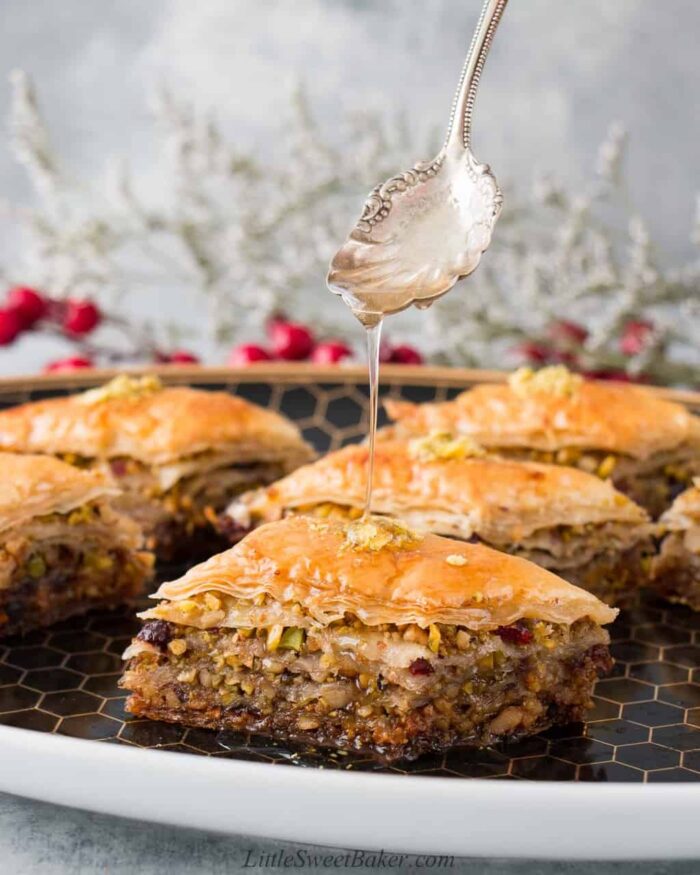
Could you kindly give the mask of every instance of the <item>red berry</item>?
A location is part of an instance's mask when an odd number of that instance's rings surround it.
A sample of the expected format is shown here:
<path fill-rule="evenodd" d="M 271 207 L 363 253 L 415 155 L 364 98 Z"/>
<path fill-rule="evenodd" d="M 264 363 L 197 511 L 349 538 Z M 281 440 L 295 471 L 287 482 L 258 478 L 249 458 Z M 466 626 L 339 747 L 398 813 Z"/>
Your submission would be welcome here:
<path fill-rule="evenodd" d="M 622 353 L 626 355 L 631 356 L 638 354 L 644 350 L 650 343 L 654 330 L 654 324 L 647 320 L 631 320 L 624 325 L 619 341 L 619 347 Z"/>
<path fill-rule="evenodd" d="M 273 311 L 265 322 L 266 332 L 270 337 L 273 327 L 277 324 L 290 322 L 287 316 L 283 311 Z"/>
<path fill-rule="evenodd" d="M 505 642 L 517 645 L 525 645 L 530 643 L 533 639 L 533 633 L 520 621 L 508 626 L 501 626 L 496 629 L 496 634 Z"/>
<path fill-rule="evenodd" d="M 550 357 L 550 361 L 560 364 L 563 364 L 572 369 L 576 368 L 578 363 L 578 359 L 572 352 L 559 350 L 552 350 Z"/>
<path fill-rule="evenodd" d="M 517 355 L 522 360 L 534 364 L 542 364 L 550 361 L 552 354 L 551 348 L 544 344 L 536 341 L 524 341 L 513 347 L 511 351 Z"/>
<path fill-rule="evenodd" d="M 552 322 L 548 327 L 548 335 L 554 342 L 569 345 L 579 346 L 585 342 L 589 334 L 588 330 L 583 326 L 578 323 L 563 319 Z"/>
<path fill-rule="evenodd" d="M 649 377 L 643 373 L 632 375 L 621 369 L 602 369 L 592 371 L 584 372 L 584 376 L 594 379 L 630 383 L 650 383 Z"/>
<path fill-rule="evenodd" d="M 94 364 L 90 358 L 78 356 L 74 356 L 52 362 L 45 366 L 44 372 L 49 373 L 56 373 L 69 372 L 86 368 L 91 368 Z"/>
<path fill-rule="evenodd" d="M 0 308 L 0 346 L 10 345 L 21 332 L 24 326 L 21 317 L 16 310 L 7 308 Z"/>
<path fill-rule="evenodd" d="M 352 355 L 352 351 L 350 347 L 341 340 L 330 340 L 319 343 L 315 346 L 312 353 L 311 358 L 314 363 L 321 364 L 335 364 Z"/>
<path fill-rule="evenodd" d="M 227 361 L 228 365 L 234 367 L 250 365 L 258 362 L 271 360 L 272 356 L 261 346 L 254 344 L 241 344 L 233 349 L 230 354 Z"/>
<path fill-rule="evenodd" d="M 16 312 L 24 328 L 30 328 L 40 319 L 46 315 L 48 307 L 48 302 L 40 293 L 29 287 L 17 286 L 10 289 L 7 296 L 7 306 Z"/>
<path fill-rule="evenodd" d="M 64 330 L 68 333 L 77 336 L 86 335 L 95 329 L 100 322 L 102 317 L 100 312 L 96 305 L 90 301 L 86 300 L 81 300 L 69 299 L 67 302 L 62 324 Z"/>
<path fill-rule="evenodd" d="M 189 351 L 183 350 L 178 350 L 166 355 L 162 357 L 163 363 L 174 364 L 198 364 L 200 361 L 198 357 Z"/>
<path fill-rule="evenodd" d="M 419 365 L 423 364 L 423 357 L 416 349 L 409 345 L 404 344 L 393 348 L 390 355 L 389 362 L 397 364 L 410 365 Z"/>
<path fill-rule="evenodd" d="M 276 356 L 285 360 L 302 360 L 308 358 L 314 346 L 314 340 L 312 332 L 305 326 L 299 323 L 278 321 L 270 325 L 270 336 L 272 348 Z"/>
<path fill-rule="evenodd" d="M 435 670 L 429 661 L 422 657 L 418 657 L 409 664 L 409 673 L 414 676 L 427 676 L 432 674 Z"/>

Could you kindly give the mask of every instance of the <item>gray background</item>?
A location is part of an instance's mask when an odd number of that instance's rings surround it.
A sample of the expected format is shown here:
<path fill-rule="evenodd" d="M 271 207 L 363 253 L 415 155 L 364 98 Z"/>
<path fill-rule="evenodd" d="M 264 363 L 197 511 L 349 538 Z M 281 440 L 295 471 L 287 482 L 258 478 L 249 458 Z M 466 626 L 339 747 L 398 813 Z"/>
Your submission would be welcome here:
<path fill-rule="evenodd" d="M 100 183 L 109 155 L 126 155 L 143 190 L 157 194 L 160 184 L 147 105 L 156 83 L 166 82 L 202 107 L 212 107 L 228 131 L 244 143 L 264 148 L 265 133 L 279 130 L 293 82 L 305 81 L 322 126 L 331 133 L 342 113 L 360 107 L 396 109 L 410 106 L 417 145 L 423 150 L 427 131 L 444 127 L 454 87 L 481 0 L 115 0 L 1 0 L 0 74 L 18 66 L 34 74 L 55 144 L 75 175 Z M 695 0 L 513 0 L 507 11 L 485 74 L 476 114 L 475 150 L 493 165 L 506 192 L 511 182 L 546 170 L 574 183 L 590 175 L 597 148 L 611 120 L 622 120 L 631 134 L 630 168 L 635 200 L 670 260 L 690 257 L 693 251 L 688 235 L 700 179 L 696 148 L 700 138 L 698 36 L 700 29 L 700 4 Z M 0 143 L 0 194 L 22 204 L 29 196 L 28 185 L 5 147 Z M 0 373 L 36 368 L 36 343 L 26 337 L 9 350 L 0 350 Z M 0 116 L 6 114 L 8 91 L 0 76 Z M 4 247 L 13 235 L 0 234 L 0 258 Z M 185 304 L 169 298 L 168 306 L 176 310 Z"/>

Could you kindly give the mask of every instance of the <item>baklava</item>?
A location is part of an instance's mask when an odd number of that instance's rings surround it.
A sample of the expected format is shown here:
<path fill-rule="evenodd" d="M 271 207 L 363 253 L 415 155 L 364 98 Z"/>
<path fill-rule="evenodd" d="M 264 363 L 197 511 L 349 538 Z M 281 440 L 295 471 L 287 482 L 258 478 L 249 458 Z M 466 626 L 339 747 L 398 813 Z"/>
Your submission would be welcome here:
<path fill-rule="evenodd" d="M 0 454 L 0 635 L 5 636 L 45 626 L 96 607 L 111 607 L 131 600 L 140 593 L 151 574 L 153 555 L 142 550 L 143 535 L 135 522 L 114 510 L 112 500 L 116 491 L 110 480 L 98 472 L 82 471 L 50 456 Z"/>
<path fill-rule="evenodd" d="M 131 692 L 126 708 L 132 715 L 218 730 L 242 730 L 293 742 L 360 751 L 391 760 L 462 745 L 482 746 L 535 733 L 554 724 L 581 720 L 589 707 L 594 680 L 611 668 L 605 625 L 617 614 L 591 594 L 522 559 L 486 547 L 418 533 L 393 520 L 373 516 L 350 523 L 299 516 L 262 526 L 229 550 L 190 570 L 183 578 L 160 586 L 157 606 L 141 615 L 145 624 L 124 655 L 128 661 L 121 685 Z"/>
<path fill-rule="evenodd" d="M 492 452 L 512 458 L 575 466 L 604 478 L 611 478 L 615 486 L 648 510 L 655 519 L 700 472 L 700 418 L 693 416 L 684 406 L 662 398 L 652 390 L 636 386 L 585 380 L 559 365 L 535 371 L 525 368 L 513 373 L 507 383 L 481 384 L 448 402 L 419 404 L 395 400 L 386 400 L 387 413 L 394 423 L 385 434 L 402 437 L 439 431 L 467 435 Z"/>
<path fill-rule="evenodd" d="M 666 533 L 662 541 L 660 551 L 653 563 L 653 584 L 656 591 L 668 600 L 684 604 L 696 611 L 700 610 L 700 478 L 696 478 L 693 486 L 679 496 L 668 511 L 662 516 L 660 521 Z"/>
<path fill-rule="evenodd" d="M 463 540 L 478 540 L 492 547 L 529 559 L 593 593 L 609 603 L 623 603 L 648 580 L 655 532 L 646 512 L 608 483 L 580 469 L 488 457 L 469 439 L 437 434 L 408 441 L 386 440 L 376 446 L 372 504 L 373 513 L 399 518 L 416 529 Z M 232 541 L 262 523 L 299 513 L 319 517 L 357 518 L 363 511 L 368 465 L 367 446 L 348 446 L 300 469 L 272 485 L 237 497 L 222 516 L 221 529 L 229 533 Z"/>
<path fill-rule="evenodd" d="M 273 481 L 314 457 L 311 448 L 304 442 L 297 428 L 283 417 L 224 392 L 201 391 L 187 387 L 164 387 L 154 375 L 137 378 L 122 375 L 100 388 L 72 396 L 34 402 L 0 412 L 0 450 L 22 453 L 37 452 L 52 454 L 80 468 L 104 471 L 113 477 L 123 492 L 116 505 L 140 523 L 160 560 L 200 558 L 224 546 L 215 528 L 216 516 L 236 492 Z"/>

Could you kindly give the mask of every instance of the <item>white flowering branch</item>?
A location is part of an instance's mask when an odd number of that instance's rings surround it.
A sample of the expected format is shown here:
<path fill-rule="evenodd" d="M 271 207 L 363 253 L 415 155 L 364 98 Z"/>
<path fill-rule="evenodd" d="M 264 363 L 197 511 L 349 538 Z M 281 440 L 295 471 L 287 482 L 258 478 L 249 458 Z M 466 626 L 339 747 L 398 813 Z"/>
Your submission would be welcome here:
<path fill-rule="evenodd" d="M 90 297 L 118 314 L 111 322 L 130 340 L 121 357 L 150 357 L 162 344 L 187 335 L 217 358 L 229 344 L 259 337 L 270 313 L 283 311 L 311 321 L 319 334 L 342 336 L 355 326 L 322 290 L 328 259 L 354 219 L 365 190 L 418 157 L 402 124 L 384 125 L 376 114 L 364 113 L 348 117 L 343 135 L 331 144 L 316 122 L 302 90 L 297 90 L 278 150 L 254 150 L 229 142 L 214 120 L 163 89 L 152 107 L 162 156 L 156 169 L 164 195 L 148 203 L 123 162 L 113 165 L 106 193 L 69 178 L 54 155 L 30 79 L 19 71 L 12 76 L 11 142 L 37 194 L 37 205 L 23 214 L 30 240 L 21 262 L 6 267 L 5 275 L 18 282 L 34 284 L 56 297 Z M 624 175 L 625 132 L 615 124 L 599 151 L 595 177 L 586 191 L 573 194 L 551 180 L 539 180 L 527 197 L 508 189 L 505 208 L 489 253 L 474 276 L 420 317 L 427 321 L 426 353 L 435 361 L 461 365 L 502 366 L 523 358 L 533 361 L 564 360 L 585 371 L 646 376 L 660 382 L 691 383 L 696 379 L 696 338 L 700 325 L 700 259 L 674 268 L 662 267 L 644 220 L 631 206 Z M 138 317 L 141 296 L 156 294 L 166 317 L 129 331 Z M 612 225 L 607 219 L 611 203 L 627 212 L 627 221 Z M 691 237 L 700 246 L 700 196 Z M 390 328 L 408 331 L 416 321 L 402 316 Z M 632 324 L 638 335 L 623 341 Z"/>

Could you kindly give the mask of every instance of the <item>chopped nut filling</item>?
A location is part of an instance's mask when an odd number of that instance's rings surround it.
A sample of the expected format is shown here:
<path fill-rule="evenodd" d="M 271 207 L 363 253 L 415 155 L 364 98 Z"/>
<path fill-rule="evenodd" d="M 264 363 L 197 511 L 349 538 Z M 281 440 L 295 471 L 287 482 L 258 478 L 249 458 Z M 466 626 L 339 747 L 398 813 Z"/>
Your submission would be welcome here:
<path fill-rule="evenodd" d="M 193 725 L 253 731 L 284 738 L 367 751 L 384 758 L 409 757 L 461 743 L 481 745 L 534 732 L 555 722 L 581 718 L 588 706 L 594 677 L 610 669 L 606 632 L 585 619 L 571 627 L 529 620 L 479 634 L 463 628 L 434 623 L 426 631 L 414 625 L 368 627 L 350 615 L 342 621 L 320 628 L 199 629 L 167 623 L 167 635 L 160 620 L 147 621 L 137 642 L 126 652 L 130 658 L 122 685 L 132 692 L 127 708 L 134 714 Z"/>

